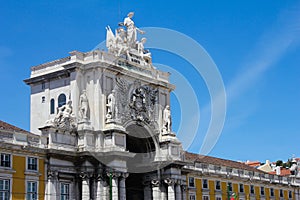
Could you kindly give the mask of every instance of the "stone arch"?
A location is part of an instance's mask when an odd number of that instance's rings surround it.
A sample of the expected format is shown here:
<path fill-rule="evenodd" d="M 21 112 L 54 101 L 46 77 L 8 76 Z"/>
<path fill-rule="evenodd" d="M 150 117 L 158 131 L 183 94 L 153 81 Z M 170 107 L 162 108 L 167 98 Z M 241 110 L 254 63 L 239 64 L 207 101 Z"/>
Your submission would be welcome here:
<path fill-rule="evenodd" d="M 126 144 L 127 148 L 130 152 L 139 153 L 147 153 L 155 151 L 155 152 L 159 151 L 159 141 L 158 134 L 155 130 L 155 128 L 151 127 L 146 123 L 141 121 L 130 120 L 123 124 L 127 132 L 127 144 Z M 140 142 L 145 145 L 145 149 L 138 148 L 131 151 L 132 147 L 127 145 L 128 144 L 130 145 L 134 145 L 134 142 Z"/>

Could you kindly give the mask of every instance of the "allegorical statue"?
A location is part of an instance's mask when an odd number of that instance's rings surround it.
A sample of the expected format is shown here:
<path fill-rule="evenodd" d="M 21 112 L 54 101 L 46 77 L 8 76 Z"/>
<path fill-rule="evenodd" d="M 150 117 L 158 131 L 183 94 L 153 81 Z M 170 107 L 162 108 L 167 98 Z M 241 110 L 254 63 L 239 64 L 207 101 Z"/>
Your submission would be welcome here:
<path fill-rule="evenodd" d="M 115 30 L 115 35 L 112 30 L 108 25 L 106 28 L 107 31 L 106 36 L 106 46 L 108 49 L 108 51 L 116 56 L 124 58 L 131 61 L 135 60 L 135 62 L 137 61 L 143 65 L 153 64 L 152 63 L 151 53 L 147 50 L 143 48 L 147 38 L 142 38 L 139 42 L 137 39 L 137 32 L 144 34 L 145 32 L 136 27 L 134 22 L 131 18 L 134 16 L 134 12 L 130 12 L 124 20 L 125 21 L 118 23 L 119 27 Z"/>
<path fill-rule="evenodd" d="M 128 46 L 134 47 L 137 40 L 137 30 L 140 34 L 144 34 L 145 32 L 136 27 L 132 18 L 134 16 L 134 12 L 129 12 L 127 16 L 124 20 L 124 26 L 126 26 L 127 34 L 127 42 Z"/>
<path fill-rule="evenodd" d="M 107 109 L 107 113 L 106 118 L 109 119 L 113 119 L 115 116 L 115 108 L 116 104 L 115 106 L 116 101 L 115 96 L 115 90 L 112 90 L 112 93 L 109 94 L 107 98 L 107 105 L 106 103 Z"/>
<path fill-rule="evenodd" d="M 79 110 L 79 115 L 81 119 L 88 119 L 88 108 L 89 110 L 88 100 L 86 92 L 86 90 L 83 90 L 83 92 L 80 96 L 79 105 L 80 103 Z"/>
<path fill-rule="evenodd" d="M 167 132 L 171 132 L 171 123 L 172 123 L 171 119 L 171 115 L 170 106 L 168 105 L 167 104 L 163 112 L 163 125 Z"/>
<path fill-rule="evenodd" d="M 71 129 L 76 127 L 76 122 L 75 117 L 73 114 L 72 101 L 68 101 L 68 103 L 58 108 L 58 112 L 56 116 L 53 121 L 54 125 L 57 127 L 65 129 Z"/>

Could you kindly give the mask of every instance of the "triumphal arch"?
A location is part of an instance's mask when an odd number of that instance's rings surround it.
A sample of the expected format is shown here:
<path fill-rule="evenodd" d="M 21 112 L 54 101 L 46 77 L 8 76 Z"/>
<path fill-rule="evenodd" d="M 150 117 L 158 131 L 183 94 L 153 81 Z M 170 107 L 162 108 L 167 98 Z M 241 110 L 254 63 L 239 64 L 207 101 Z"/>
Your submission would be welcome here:
<path fill-rule="evenodd" d="M 185 164 L 182 146 L 172 129 L 172 117 L 170 109 L 170 92 L 176 88 L 169 81 L 169 73 L 158 70 L 152 63 L 151 52 L 143 47 L 146 42 L 145 32 L 136 27 L 133 20 L 134 13 L 132 11 L 117 27 L 115 31 L 106 26 L 106 50 L 97 49 L 86 53 L 75 51 L 70 52 L 70 56 L 39 65 L 31 68 L 31 77 L 25 81 L 31 88 L 31 132 L 41 135 L 43 148 L 46 148 L 46 169 L 47 173 L 45 199 L 79 199 L 83 200 L 96 199 L 127 199 L 131 200 L 150 199 L 185 199 L 186 176 L 181 170 Z M 67 190 L 70 196 L 64 196 Z"/>

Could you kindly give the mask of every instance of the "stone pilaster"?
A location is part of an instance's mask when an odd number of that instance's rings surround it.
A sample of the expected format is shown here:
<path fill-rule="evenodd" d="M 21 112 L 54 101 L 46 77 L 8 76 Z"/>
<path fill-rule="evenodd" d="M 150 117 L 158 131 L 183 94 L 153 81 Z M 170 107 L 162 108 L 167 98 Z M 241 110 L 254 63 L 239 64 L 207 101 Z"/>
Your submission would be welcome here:
<path fill-rule="evenodd" d="M 160 200 L 160 191 L 159 187 L 160 185 L 160 181 L 158 180 L 153 180 L 151 181 L 152 189 L 152 199 L 155 200 Z"/>
<path fill-rule="evenodd" d="M 182 200 L 182 195 L 181 186 L 178 182 L 175 186 L 175 192 L 176 200 Z"/>
<path fill-rule="evenodd" d="M 175 184 L 174 180 L 170 179 L 165 179 L 164 181 L 168 186 L 168 200 L 175 200 L 174 183 Z"/>
<path fill-rule="evenodd" d="M 88 173 L 84 172 L 83 171 L 80 175 L 80 177 L 82 181 L 82 192 L 81 197 L 82 195 L 82 200 L 90 200 L 90 175 Z"/>
<path fill-rule="evenodd" d="M 126 200 L 126 186 L 125 182 L 127 177 L 128 177 L 129 174 L 127 173 L 122 173 L 121 177 L 120 175 L 119 188 L 119 192 L 120 192 L 119 196 L 120 198 L 118 199 L 122 200 Z"/>
<path fill-rule="evenodd" d="M 100 199 L 105 199 L 106 194 L 104 192 L 104 183 L 103 176 L 101 174 L 97 174 L 95 178 L 96 188 L 96 198 L 97 200 Z"/>
<path fill-rule="evenodd" d="M 48 177 L 46 188 L 47 188 L 46 191 L 46 200 L 54 200 L 58 199 L 57 187 L 58 181 L 58 172 L 56 171 L 48 170 L 47 175 L 47 179 Z"/>
<path fill-rule="evenodd" d="M 186 185 L 182 186 L 182 200 L 186 200 L 187 198 L 186 186 L 184 186 Z"/>
<path fill-rule="evenodd" d="M 107 175 L 110 179 L 111 177 L 111 189 L 110 193 L 112 196 L 112 200 L 119 200 L 119 178 L 121 174 L 122 173 L 114 172 L 108 172 Z"/>

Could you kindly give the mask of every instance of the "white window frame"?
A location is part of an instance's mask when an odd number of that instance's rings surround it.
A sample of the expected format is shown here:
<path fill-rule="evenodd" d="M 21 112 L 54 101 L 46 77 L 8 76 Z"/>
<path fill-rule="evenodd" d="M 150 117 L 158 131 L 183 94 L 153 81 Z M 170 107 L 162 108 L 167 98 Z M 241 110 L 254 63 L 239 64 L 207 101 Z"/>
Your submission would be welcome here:
<path fill-rule="evenodd" d="M 0 159 L 0 167 L 2 168 L 11 169 L 12 167 L 12 160 L 13 156 L 9 153 L 1 153 L 0 156 L 1 156 Z M 9 167 L 5 166 L 2 166 L 2 155 L 9 156 L 9 160 L 10 158 L 9 163 Z"/>
<path fill-rule="evenodd" d="M 275 196 L 275 192 L 274 188 L 270 188 L 270 197 L 274 197 Z"/>
<path fill-rule="evenodd" d="M 265 188 L 266 187 L 262 186 L 260 188 L 260 194 L 261 196 L 265 196 Z"/>
<path fill-rule="evenodd" d="M 196 200 L 196 194 L 195 193 L 191 193 L 190 195 L 189 193 L 189 199 L 187 200 Z"/>
<path fill-rule="evenodd" d="M 244 184 L 240 183 L 239 186 L 239 193 L 244 193 L 245 191 L 245 189 Z M 242 192 L 241 190 L 242 188 Z"/>
<path fill-rule="evenodd" d="M 38 200 L 38 195 L 39 185 L 37 180 L 27 180 L 26 183 L 26 200 Z M 28 191 L 29 187 L 28 189 L 28 184 L 30 183 L 35 183 L 36 185 L 36 189 L 35 193 L 34 191 Z M 31 198 L 33 197 L 28 198 L 29 193 L 30 194 L 35 194 L 36 196 L 36 198 Z"/>
<path fill-rule="evenodd" d="M 233 190 L 233 183 L 232 182 L 228 182 L 227 185 L 226 191 L 227 190 L 229 185 L 230 185 L 229 190 L 229 192 L 232 192 Z"/>
<path fill-rule="evenodd" d="M 255 194 L 255 186 L 254 185 L 250 185 L 250 189 L 250 194 Z M 253 190 L 251 190 L 252 189 L 253 187 Z M 252 191 L 253 191 L 253 192 L 252 193 Z"/>
<path fill-rule="evenodd" d="M 209 189 L 209 184 L 208 179 L 202 179 L 202 188 L 205 189 Z M 204 187 L 204 182 L 206 182 L 206 187 Z"/>
<path fill-rule="evenodd" d="M 216 200 L 222 200 L 222 196 L 216 196 Z"/>
<path fill-rule="evenodd" d="M 282 198 L 284 197 L 284 193 L 283 189 L 280 189 L 279 192 L 279 197 Z"/>
<path fill-rule="evenodd" d="M 26 158 L 26 168 L 28 171 L 32 171 L 36 172 L 39 171 L 39 159 L 37 157 L 29 156 Z M 36 170 L 32 169 L 29 169 L 29 163 L 30 165 L 29 160 L 30 159 L 36 159 Z"/>
<path fill-rule="evenodd" d="M 202 198 L 202 200 L 209 200 L 209 195 L 203 195 Z"/>
<path fill-rule="evenodd" d="M 8 181 L 8 199 L 10 200 L 12 197 L 12 192 L 11 194 L 12 188 L 12 183 L 11 178 L 6 177 L 2 177 L 2 175 L 0 179 L 2 181 Z M 1 190 L 0 194 L 1 193 L 7 191 L 5 190 Z M 1 195 L 0 198 L 2 200 Z"/>
<path fill-rule="evenodd" d="M 221 181 L 220 180 L 216 180 L 215 183 L 215 190 L 220 191 L 222 187 L 221 186 Z M 220 188 L 217 188 L 217 182 L 219 182 L 219 184 Z"/>
<path fill-rule="evenodd" d="M 67 182 L 61 182 L 60 185 L 60 200 L 70 200 L 71 198 L 71 184 Z M 68 186 L 68 193 L 62 193 L 62 190 L 63 186 Z M 65 197 L 67 198 L 62 198 L 63 196 L 61 195 L 64 195 L 64 197 L 67 196 Z"/>
<path fill-rule="evenodd" d="M 188 184 L 189 188 L 195 188 L 195 178 L 193 177 L 188 177 Z M 190 183 L 190 179 L 193 179 L 193 186 L 190 185 L 191 181 Z"/>

